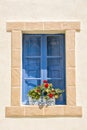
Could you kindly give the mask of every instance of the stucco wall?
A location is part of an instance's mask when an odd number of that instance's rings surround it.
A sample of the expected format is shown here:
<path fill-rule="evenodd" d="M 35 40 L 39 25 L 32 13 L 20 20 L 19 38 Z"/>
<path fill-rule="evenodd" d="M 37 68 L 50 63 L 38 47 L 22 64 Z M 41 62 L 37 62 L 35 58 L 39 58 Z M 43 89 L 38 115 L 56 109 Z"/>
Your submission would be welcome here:
<path fill-rule="evenodd" d="M 0 130 L 10 130 L 14 129 L 19 130 L 25 130 L 23 129 L 30 130 L 41 130 L 39 129 L 46 130 L 44 129 L 51 130 L 59 129 L 62 130 L 83 130 L 81 129 L 87 130 L 87 80 L 87 67 L 86 69 L 87 63 L 87 57 L 86 59 L 87 53 L 87 35 L 86 37 L 87 29 L 87 1 L 85 0 L 66 0 L 68 1 L 60 0 L 45 0 L 47 1 L 41 0 L 0 0 Z M 10 75 L 11 71 L 11 33 L 7 33 L 6 30 L 6 22 L 10 22 L 11 21 L 79 21 L 81 24 L 81 31 L 77 33 L 76 34 L 76 83 L 77 105 L 78 105 L 82 106 L 83 110 L 83 114 L 82 118 L 32 118 L 5 118 L 5 106 L 10 106 L 11 85 L 11 79 Z"/>

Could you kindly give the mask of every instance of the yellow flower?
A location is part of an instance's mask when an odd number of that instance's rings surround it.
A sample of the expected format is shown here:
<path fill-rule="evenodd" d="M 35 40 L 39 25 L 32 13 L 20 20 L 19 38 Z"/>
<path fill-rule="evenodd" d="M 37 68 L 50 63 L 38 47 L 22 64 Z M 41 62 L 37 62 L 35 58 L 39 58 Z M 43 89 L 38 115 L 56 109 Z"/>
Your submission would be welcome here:
<path fill-rule="evenodd" d="M 52 84 L 50 82 L 49 87 L 52 87 Z"/>
<path fill-rule="evenodd" d="M 55 90 L 53 87 L 52 89 L 53 93 Z"/>
<path fill-rule="evenodd" d="M 49 89 L 46 89 L 47 94 L 49 91 Z"/>
<path fill-rule="evenodd" d="M 55 95 L 55 98 L 58 99 L 58 95 Z"/>

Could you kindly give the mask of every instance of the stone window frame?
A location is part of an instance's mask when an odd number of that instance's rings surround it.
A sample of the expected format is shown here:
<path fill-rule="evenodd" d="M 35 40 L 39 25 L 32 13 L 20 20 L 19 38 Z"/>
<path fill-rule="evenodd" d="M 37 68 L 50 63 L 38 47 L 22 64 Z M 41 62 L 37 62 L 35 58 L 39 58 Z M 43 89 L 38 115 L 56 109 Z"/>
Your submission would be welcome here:
<path fill-rule="evenodd" d="M 7 31 L 10 32 L 11 32 L 11 106 L 7 106 L 5 109 L 5 113 L 6 117 L 62 117 L 81 117 L 82 115 L 82 107 L 80 106 L 76 106 L 76 92 L 75 73 L 75 33 L 76 31 L 80 31 L 80 22 L 7 22 Z M 45 107 L 47 106 L 42 107 L 29 105 L 30 106 L 25 106 L 21 105 L 21 82 L 21 75 L 22 51 L 22 35 L 23 33 L 34 34 L 53 34 L 64 33 L 65 35 L 65 42 L 66 60 L 66 105 L 59 105 L 51 106 Z"/>

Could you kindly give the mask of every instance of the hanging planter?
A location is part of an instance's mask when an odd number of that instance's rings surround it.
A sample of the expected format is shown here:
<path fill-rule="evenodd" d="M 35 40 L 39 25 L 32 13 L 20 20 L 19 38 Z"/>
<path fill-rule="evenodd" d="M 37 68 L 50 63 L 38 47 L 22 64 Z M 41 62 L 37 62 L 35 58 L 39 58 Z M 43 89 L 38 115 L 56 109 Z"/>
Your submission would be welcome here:
<path fill-rule="evenodd" d="M 55 105 L 55 100 L 59 98 L 62 94 L 62 93 L 65 91 L 58 88 L 59 89 L 55 89 L 51 83 L 49 83 L 45 80 L 44 80 L 42 85 L 38 86 L 37 86 L 33 89 L 28 92 L 29 100 L 29 105 Z"/>

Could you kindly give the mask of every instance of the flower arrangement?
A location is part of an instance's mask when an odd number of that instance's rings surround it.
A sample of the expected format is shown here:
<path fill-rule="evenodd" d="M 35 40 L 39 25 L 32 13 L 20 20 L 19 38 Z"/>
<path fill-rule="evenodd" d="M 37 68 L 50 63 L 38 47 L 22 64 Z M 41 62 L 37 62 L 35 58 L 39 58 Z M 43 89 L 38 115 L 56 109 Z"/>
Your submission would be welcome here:
<path fill-rule="evenodd" d="M 32 98 L 33 99 L 39 100 L 42 95 L 44 99 L 48 100 L 53 98 L 57 99 L 61 96 L 64 91 L 64 90 L 59 89 L 58 87 L 56 90 L 50 82 L 49 84 L 47 80 L 44 80 L 42 85 L 37 86 L 33 89 L 28 92 L 28 96 Z"/>

